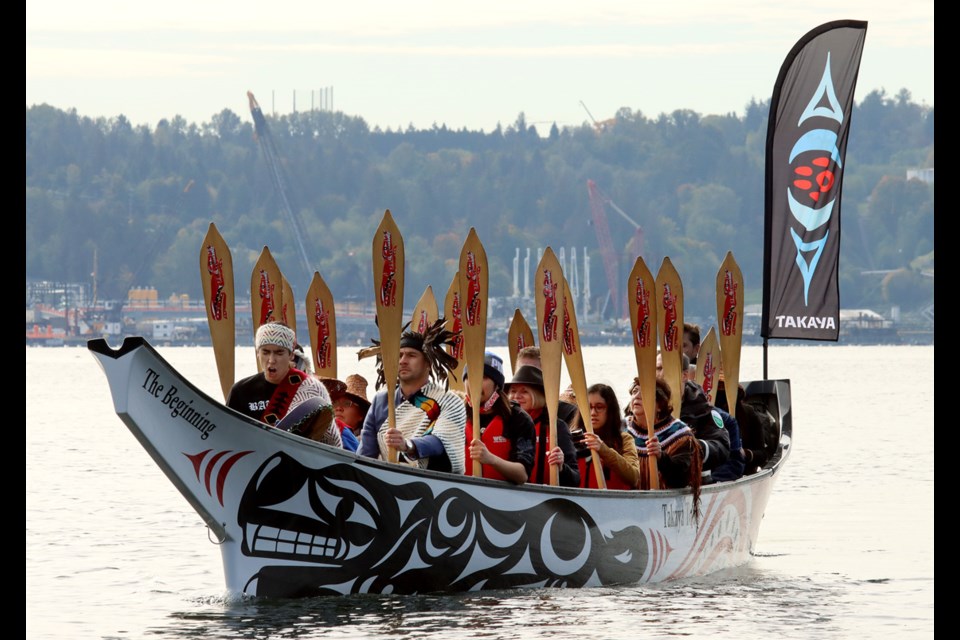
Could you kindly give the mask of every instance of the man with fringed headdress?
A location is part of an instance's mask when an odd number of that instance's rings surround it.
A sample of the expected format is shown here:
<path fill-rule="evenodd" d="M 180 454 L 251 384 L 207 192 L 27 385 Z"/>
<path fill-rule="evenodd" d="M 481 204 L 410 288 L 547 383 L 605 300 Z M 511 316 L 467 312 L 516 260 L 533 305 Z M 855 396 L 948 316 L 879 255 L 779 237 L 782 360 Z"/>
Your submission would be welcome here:
<path fill-rule="evenodd" d="M 364 420 L 358 455 L 387 460 L 387 448 L 393 446 L 399 453 L 399 462 L 422 468 L 464 474 L 466 409 L 459 395 L 448 390 L 447 375 L 458 363 L 443 347 L 452 344 L 456 335 L 444 329 L 445 320 L 441 317 L 423 333 L 407 330 L 401 336 L 397 386 L 395 398 L 396 428 L 391 428 L 388 422 L 388 405 L 387 390 L 380 390 L 375 396 Z M 378 390 L 385 384 L 382 361 L 378 355 Z"/>

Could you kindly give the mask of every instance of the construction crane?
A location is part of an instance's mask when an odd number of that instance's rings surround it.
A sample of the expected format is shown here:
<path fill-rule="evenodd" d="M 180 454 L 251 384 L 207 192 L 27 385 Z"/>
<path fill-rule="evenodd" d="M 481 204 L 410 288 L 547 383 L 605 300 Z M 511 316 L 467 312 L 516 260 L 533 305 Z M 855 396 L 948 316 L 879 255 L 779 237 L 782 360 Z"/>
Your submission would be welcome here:
<path fill-rule="evenodd" d="M 643 255 L 643 228 L 613 202 L 596 184 L 593 180 L 588 179 L 587 183 L 592 216 L 609 289 L 608 297 L 617 318 L 627 318 L 626 300 L 621 294 L 621 290 L 626 289 L 619 276 L 620 268 L 619 253 L 614 249 L 604 205 L 609 204 L 613 210 L 630 223 L 635 231 L 627 247 L 631 269 L 637 256 Z M 600 312 L 602 317 L 607 305 L 606 300 Z"/>
<path fill-rule="evenodd" d="M 314 270 L 308 257 L 304 242 L 306 234 L 302 223 L 297 213 L 290 204 L 277 150 L 263 113 L 252 92 L 247 92 L 251 114 L 255 127 L 255 134 L 269 166 L 272 180 L 281 202 L 284 213 L 290 225 L 298 247 L 306 276 L 306 281 L 310 281 Z"/>

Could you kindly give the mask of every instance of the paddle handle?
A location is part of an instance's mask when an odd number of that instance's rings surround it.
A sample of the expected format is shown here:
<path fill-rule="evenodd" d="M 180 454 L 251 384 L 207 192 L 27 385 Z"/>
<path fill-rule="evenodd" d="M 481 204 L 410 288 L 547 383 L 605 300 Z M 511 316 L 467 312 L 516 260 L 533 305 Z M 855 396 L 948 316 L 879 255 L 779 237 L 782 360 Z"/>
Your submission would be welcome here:
<path fill-rule="evenodd" d="M 395 388 L 394 385 L 387 383 L 388 413 L 387 424 L 388 428 L 394 428 L 396 424 Z M 387 445 L 387 461 L 393 463 L 397 463 L 399 459 L 398 451 L 395 447 Z"/>
<path fill-rule="evenodd" d="M 476 397 L 477 401 L 472 402 L 472 440 L 479 440 L 481 436 L 480 429 L 480 412 L 479 393 L 475 397 L 471 388 L 471 398 Z M 472 465 L 472 477 L 482 477 L 482 466 L 479 461 L 475 461 Z M 470 384 L 473 384 L 473 378 L 469 378 Z"/>
<path fill-rule="evenodd" d="M 650 488 L 653 490 L 660 490 L 658 466 L 656 458 L 652 456 L 647 456 L 649 478 Z M 653 436 L 653 430 L 652 427 L 648 429 L 648 437 Z"/>

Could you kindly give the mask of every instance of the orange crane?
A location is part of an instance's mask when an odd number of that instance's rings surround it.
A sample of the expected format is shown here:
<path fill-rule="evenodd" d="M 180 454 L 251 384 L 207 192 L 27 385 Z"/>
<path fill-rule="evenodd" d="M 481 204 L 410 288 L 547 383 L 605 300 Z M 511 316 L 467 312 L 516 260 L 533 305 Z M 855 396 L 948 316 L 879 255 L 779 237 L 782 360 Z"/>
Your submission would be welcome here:
<path fill-rule="evenodd" d="M 619 277 L 620 267 L 619 253 L 614 249 L 604 205 L 609 204 L 613 210 L 630 223 L 634 229 L 634 233 L 627 247 L 630 268 L 643 251 L 643 228 L 613 202 L 596 184 L 592 179 L 588 179 L 587 183 L 593 222 L 595 227 L 609 290 L 607 299 L 611 302 L 617 319 L 627 317 L 626 299 L 620 294 L 625 285 Z M 600 312 L 602 318 L 606 305 L 606 300 Z"/>

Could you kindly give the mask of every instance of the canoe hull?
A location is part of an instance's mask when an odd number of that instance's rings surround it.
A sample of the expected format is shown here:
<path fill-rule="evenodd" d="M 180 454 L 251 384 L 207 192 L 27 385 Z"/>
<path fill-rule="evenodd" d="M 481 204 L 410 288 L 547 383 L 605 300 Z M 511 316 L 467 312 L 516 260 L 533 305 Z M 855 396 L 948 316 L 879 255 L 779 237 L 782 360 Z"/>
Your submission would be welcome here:
<path fill-rule="evenodd" d="M 142 338 L 129 338 L 115 351 L 100 339 L 88 344 L 107 376 L 118 415 L 220 541 L 227 590 L 232 593 L 276 597 L 361 593 L 413 593 L 527 587 L 576 587 L 655 582 L 705 574 L 746 563 L 758 537 L 759 527 L 776 475 L 789 450 L 789 386 L 786 381 L 765 382 L 780 405 L 781 449 L 774 466 L 740 481 L 703 487 L 700 520 L 694 521 L 690 490 L 648 491 L 600 491 L 527 485 L 518 487 L 491 480 L 431 472 L 364 458 L 252 422 L 204 394 L 183 378 Z"/>

